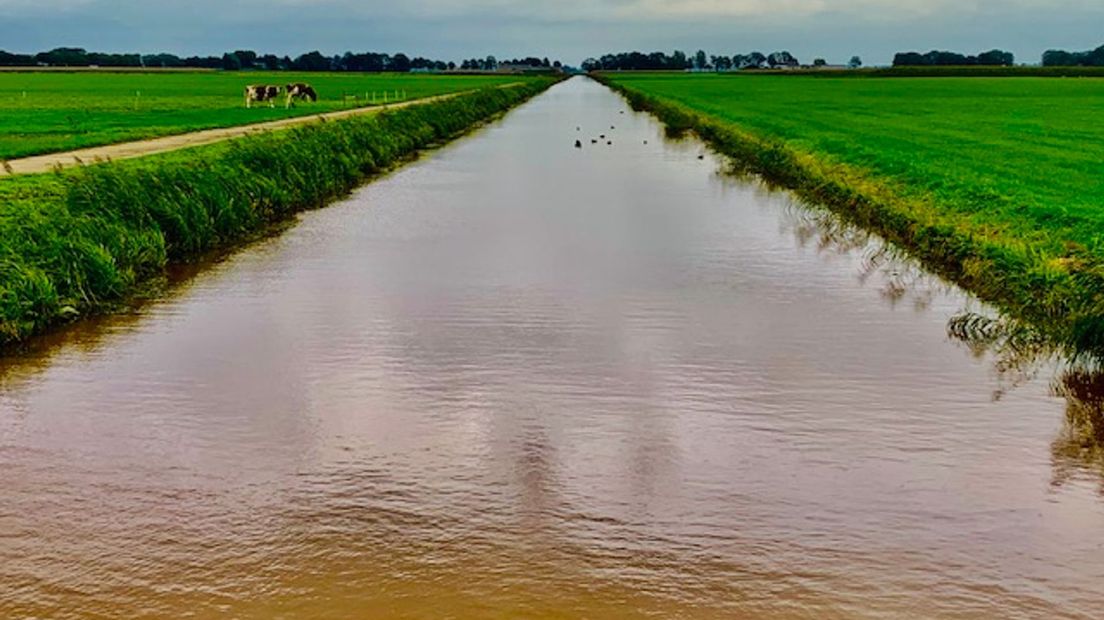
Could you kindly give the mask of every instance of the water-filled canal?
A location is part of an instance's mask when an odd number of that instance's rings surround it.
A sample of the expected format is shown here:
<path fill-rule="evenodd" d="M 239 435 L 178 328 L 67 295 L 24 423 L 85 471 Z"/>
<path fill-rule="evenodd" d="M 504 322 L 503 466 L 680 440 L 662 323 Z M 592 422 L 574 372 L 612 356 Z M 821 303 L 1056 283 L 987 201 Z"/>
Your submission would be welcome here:
<path fill-rule="evenodd" d="M 489 126 L 365 187 L 337 205 L 303 215 L 296 226 L 203 270 L 134 314 L 86 324 L 0 367 L 0 613 L 1 617 L 297 617 L 706 618 L 775 617 L 1097 617 L 1104 602 L 1104 503 L 1099 470 L 1060 447 L 1065 402 L 1048 395 L 1045 376 L 1005 392 L 991 360 L 947 339 L 946 321 L 971 303 L 904 265 L 880 264 L 860 234 L 826 231 L 826 219 L 750 184 L 718 174 L 718 162 L 695 141 L 667 142 L 659 125 L 596 83 L 576 77 Z"/>

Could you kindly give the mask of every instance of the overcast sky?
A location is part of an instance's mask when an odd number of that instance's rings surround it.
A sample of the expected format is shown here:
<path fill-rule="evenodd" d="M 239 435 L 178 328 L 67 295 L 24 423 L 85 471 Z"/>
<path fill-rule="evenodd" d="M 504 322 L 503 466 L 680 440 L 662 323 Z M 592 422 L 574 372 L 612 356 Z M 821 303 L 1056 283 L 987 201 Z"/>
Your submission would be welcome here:
<path fill-rule="evenodd" d="M 98 51 L 166 51 L 179 54 L 214 54 L 237 48 L 292 55 L 316 49 L 331 55 L 348 50 L 398 52 L 451 60 L 491 54 L 506 56 L 535 55 L 561 59 L 570 64 L 610 51 L 705 50 L 715 54 L 788 49 L 805 62 L 818 55 L 840 64 L 857 53 L 869 64 L 888 64 L 894 51 L 946 49 L 971 53 L 996 47 L 1015 52 L 1018 62 L 1036 62 L 1046 48 L 1087 49 L 1104 44 L 1104 0 L 548 0 L 541 2 L 499 0 L 0 0 L 0 49 L 18 52 L 39 51 L 60 46 L 76 46 Z"/>

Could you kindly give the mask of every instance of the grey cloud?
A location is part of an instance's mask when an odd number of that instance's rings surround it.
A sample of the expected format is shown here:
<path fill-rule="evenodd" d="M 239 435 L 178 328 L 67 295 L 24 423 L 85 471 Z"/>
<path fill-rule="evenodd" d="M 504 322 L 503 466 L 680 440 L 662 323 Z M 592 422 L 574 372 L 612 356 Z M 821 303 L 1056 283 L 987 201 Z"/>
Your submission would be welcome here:
<path fill-rule="evenodd" d="M 400 3 L 371 0 L 240 0 L 236 2 L 205 0 L 155 2 L 131 0 L 0 0 L 0 47 L 15 51 L 33 51 L 67 44 L 107 51 L 168 51 L 185 54 L 218 52 L 243 47 L 290 54 L 317 49 L 329 54 L 353 50 L 397 51 L 453 59 L 473 56 L 534 54 L 559 58 L 572 63 L 607 51 L 703 48 L 714 53 L 732 53 L 758 49 L 789 49 L 802 58 L 820 55 L 839 62 L 859 53 L 870 63 L 886 63 L 898 49 L 949 48 L 972 52 L 997 46 L 1014 51 L 1021 60 L 1033 61 L 1048 47 L 1089 48 L 1104 43 L 1098 24 L 1104 23 L 1104 2 L 1095 0 L 916 0 L 907 4 L 894 0 L 581 0 L 522 2 L 511 0 L 406 0 Z"/>

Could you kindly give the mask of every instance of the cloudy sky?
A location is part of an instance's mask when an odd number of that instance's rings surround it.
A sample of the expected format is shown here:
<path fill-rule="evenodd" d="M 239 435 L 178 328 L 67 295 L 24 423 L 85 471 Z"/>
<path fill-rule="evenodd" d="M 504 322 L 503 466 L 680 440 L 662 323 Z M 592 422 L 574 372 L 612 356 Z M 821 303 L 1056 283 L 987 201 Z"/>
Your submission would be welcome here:
<path fill-rule="evenodd" d="M 803 60 L 822 55 L 832 62 L 843 62 L 857 53 L 869 64 L 889 63 L 894 51 L 940 49 L 972 52 L 998 47 L 1015 52 L 1018 61 L 1037 62 L 1041 52 L 1048 48 L 1089 49 L 1104 43 L 1104 0 L 547 0 L 540 2 L 505 0 L 0 0 L 0 50 L 29 52 L 67 45 L 103 51 L 166 51 L 181 54 L 212 54 L 239 48 L 293 55 L 316 48 L 327 54 L 349 50 L 398 52 L 449 59 L 495 54 L 499 56 L 534 55 L 559 58 L 571 64 L 604 52 L 638 49 L 642 51 L 703 48 L 714 54 L 787 49 Z"/>

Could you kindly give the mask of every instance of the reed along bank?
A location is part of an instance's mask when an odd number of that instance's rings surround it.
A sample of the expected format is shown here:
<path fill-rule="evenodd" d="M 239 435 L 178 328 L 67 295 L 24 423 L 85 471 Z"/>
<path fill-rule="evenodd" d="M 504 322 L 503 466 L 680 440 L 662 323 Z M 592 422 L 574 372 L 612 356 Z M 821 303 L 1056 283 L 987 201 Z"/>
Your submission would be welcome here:
<path fill-rule="evenodd" d="M 51 174 L 7 178 L 0 182 L 0 346 L 14 344 L 53 325 L 111 309 L 139 292 L 174 263 L 190 262 L 212 251 L 233 248 L 302 210 L 321 207 L 370 178 L 404 161 L 420 150 L 456 137 L 547 89 L 556 79 L 530 78 L 509 87 L 489 88 L 443 100 L 380 113 L 309 125 L 290 130 L 260 134 L 213 145 L 127 161 L 103 162 Z"/>

